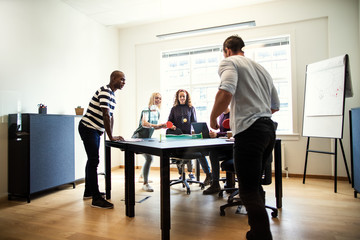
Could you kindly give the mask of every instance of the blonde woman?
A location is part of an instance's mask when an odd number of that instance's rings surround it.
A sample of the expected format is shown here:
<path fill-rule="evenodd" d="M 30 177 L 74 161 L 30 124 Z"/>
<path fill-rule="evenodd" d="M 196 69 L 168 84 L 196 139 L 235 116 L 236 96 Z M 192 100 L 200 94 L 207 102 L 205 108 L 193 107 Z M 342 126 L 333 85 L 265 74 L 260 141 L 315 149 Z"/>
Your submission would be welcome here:
<path fill-rule="evenodd" d="M 156 129 L 166 128 L 166 123 L 162 124 L 159 124 L 160 112 L 162 97 L 160 93 L 155 92 L 151 95 L 148 106 L 143 110 L 142 110 L 138 127 L 133 134 L 132 138 L 151 138 L 153 133 Z M 139 179 L 139 182 L 143 182 L 142 190 L 149 192 L 154 192 L 153 188 L 149 185 L 149 181 L 148 176 L 149 178 L 150 167 L 153 159 L 152 155 L 147 154 L 143 154 L 145 161 L 142 168 L 142 172 Z"/>

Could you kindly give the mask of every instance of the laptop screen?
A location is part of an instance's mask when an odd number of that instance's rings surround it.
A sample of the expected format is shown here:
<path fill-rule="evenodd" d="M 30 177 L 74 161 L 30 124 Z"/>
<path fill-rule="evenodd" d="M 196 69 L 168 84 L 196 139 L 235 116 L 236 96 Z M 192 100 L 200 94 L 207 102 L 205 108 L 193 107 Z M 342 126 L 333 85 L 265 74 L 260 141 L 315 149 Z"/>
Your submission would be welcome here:
<path fill-rule="evenodd" d="M 209 131 L 208 127 L 206 122 L 195 122 L 191 123 L 195 133 L 197 134 L 202 133 L 203 138 L 210 138 Z"/>

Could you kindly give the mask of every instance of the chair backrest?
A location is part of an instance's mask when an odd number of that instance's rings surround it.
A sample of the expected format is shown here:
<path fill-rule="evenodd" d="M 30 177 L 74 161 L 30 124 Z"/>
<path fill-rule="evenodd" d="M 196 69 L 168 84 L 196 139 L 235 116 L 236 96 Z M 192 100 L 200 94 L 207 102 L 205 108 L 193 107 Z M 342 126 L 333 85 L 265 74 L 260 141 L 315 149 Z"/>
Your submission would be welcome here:
<path fill-rule="evenodd" d="M 176 155 L 171 156 L 170 158 L 175 159 L 179 159 L 188 160 L 201 158 L 203 155 L 199 152 L 195 152 L 193 153 L 179 153 Z"/>

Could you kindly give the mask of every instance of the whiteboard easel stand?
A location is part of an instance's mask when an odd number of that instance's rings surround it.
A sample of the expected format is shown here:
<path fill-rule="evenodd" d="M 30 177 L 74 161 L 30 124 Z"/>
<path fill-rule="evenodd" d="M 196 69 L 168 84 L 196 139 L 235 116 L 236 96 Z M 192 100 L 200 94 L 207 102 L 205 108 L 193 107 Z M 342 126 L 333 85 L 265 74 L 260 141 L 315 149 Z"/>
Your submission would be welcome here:
<path fill-rule="evenodd" d="M 314 150 L 310 150 L 309 147 L 310 141 L 310 137 L 308 137 L 307 142 L 306 154 L 305 161 L 304 171 L 303 180 L 303 184 L 305 184 L 306 172 L 307 166 L 308 154 L 309 152 L 316 153 L 327 154 L 334 155 L 335 160 L 334 163 L 334 191 L 336 194 L 337 190 L 337 141 L 338 139 L 337 138 L 333 139 L 335 140 L 334 147 L 335 145 L 334 152 L 330 152 Z M 339 140 L 339 141 L 342 152 L 342 154 L 346 170 L 349 182 L 351 185 L 351 180 L 347 164 L 343 146 L 342 141 L 339 137 Z"/>
<path fill-rule="evenodd" d="M 334 164 L 334 192 L 337 193 L 337 140 L 339 140 L 346 169 L 348 178 L 350 184 L 351 181 L 342 142 L 345 101 L 345 97 L 353 97 L 350 71 L 349 58 L 347 54 L 314 63 L 306 65 L 306 75 L 305 94 L 303 126 L 303 137 L 308 136 L 304 169 L 303 182 L 304 185 L 305 181 L 308 156 L 308 152 L 334 155 L 335 159 Z M 312 150 L 309 149 L 310 137 L 323 137 L 335 140 L 335 151 L 331 152 Z"/>

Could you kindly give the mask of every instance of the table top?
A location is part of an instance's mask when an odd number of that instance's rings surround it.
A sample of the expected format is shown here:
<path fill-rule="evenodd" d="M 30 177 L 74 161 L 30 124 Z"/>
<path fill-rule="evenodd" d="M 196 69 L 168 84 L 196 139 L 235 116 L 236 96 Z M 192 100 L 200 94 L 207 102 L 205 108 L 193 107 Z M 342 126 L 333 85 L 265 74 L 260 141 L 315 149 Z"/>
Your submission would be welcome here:
<path fill-rule="evenodd" d="M 177 149 L 181 149 L 195 151 L 207 151 L 216 148 L 224 148 L 229 149 L 233 147 L 233 142 L 226 139 L 215 138 L 205 139 L 197 139 L 167 138 L 163 141 L 160 142 L 159 139 L 151 138 L 147 139 L 141 139 L 144 141 L 106 141 L 106 146 L 116 147 L 124 150 L 128 150 L 132 151 L 137 152 L 147 153 L 160 156 L 159 155 L 165 152 L 170 152 Z"/>

